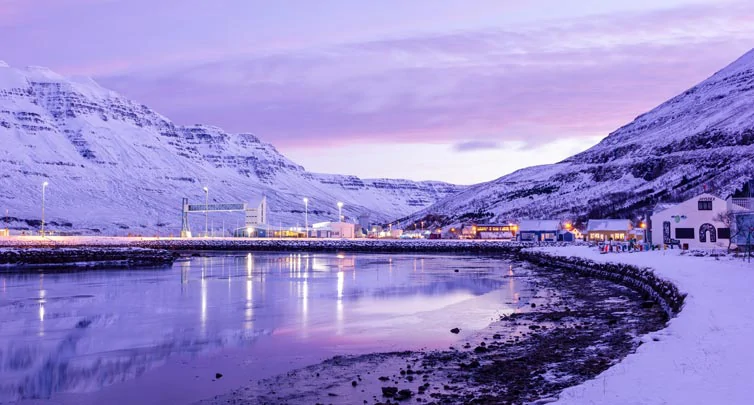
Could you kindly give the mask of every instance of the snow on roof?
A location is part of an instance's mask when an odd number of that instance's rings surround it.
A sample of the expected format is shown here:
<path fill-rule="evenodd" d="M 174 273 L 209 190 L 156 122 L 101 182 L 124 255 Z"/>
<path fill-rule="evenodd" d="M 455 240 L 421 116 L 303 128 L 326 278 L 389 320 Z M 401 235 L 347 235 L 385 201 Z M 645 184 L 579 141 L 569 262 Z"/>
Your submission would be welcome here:
<path fill-rule="evenodd" d="M 627 230 L 631 228 L 631 221 L 627 219 L 589 219 L 587 227 L 587 231 L 620 231 Z"/>
<path fill-rule="evenodd" d="M 673 203 L 660 203 L 654 206 L 653 213 L 657 213 L 674 207 L 678 205 L 679 204 Z"/>
<path fill-rule="evenodd" d="M 560 220 L 522 220 L 519 224 L 519 231 L 541 231 L 560 230 Z"/>

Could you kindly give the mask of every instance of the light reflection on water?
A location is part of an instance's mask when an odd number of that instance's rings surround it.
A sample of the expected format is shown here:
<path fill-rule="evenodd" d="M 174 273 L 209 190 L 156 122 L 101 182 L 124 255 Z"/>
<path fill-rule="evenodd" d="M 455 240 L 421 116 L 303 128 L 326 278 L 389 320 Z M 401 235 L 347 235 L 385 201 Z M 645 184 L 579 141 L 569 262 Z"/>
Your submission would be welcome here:
<path fill-rule="evenodd" d="M 292 338 L 316 350 L 355 347 L 351 352 L 446 346 L 452 337 L 447 330 L 462 323 L 468 328 L 480 328 L 489 323 L 491 315 L 513 310 L 505 304 L 517 299 L 527 289 L 520 279 L 506 278 L 514 272 L 509 263 L 496 259 L 454 256 L 255 253 L 240 253 L 194 258 L 176 263 L 171 269 L 123 271 L 106 271 L 37 275 L 0 275 L 0 402 L 21 397 L 47 397 L 56 392 L 86 392 L 129 379 L 176 356 L 210 353 L 232 347 L 253 350 L 257 339 Z"/>

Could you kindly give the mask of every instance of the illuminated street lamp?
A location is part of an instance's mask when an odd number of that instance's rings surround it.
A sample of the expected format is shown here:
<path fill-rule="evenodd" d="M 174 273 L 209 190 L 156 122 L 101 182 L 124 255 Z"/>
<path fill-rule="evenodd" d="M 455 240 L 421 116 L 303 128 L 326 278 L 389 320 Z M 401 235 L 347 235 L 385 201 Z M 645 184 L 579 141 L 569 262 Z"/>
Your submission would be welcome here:
<path fill-rule="evenodd" d="M 208 186 L 204 186 L 203 189 L 205 193 L 205 237 L 208 237 L 208 190 Z"/>
<path fill-rule="evenodd" d="M 343 202 L 338 202 L 337 204 L 339 211 L 339 222 L 343 222 L 342 213 Z"/>
<path fill-rule="evenodd" d="M 306 198 L 303 198 L 303 201 L 305 205 L 305 227 L 306 235 L 307 239 L 309 237 L 308 228 L 308 198 L 304 197 Z"/>
<path fill-rule="evenodd" d="M 42 184 L 42 210 L 41 229 L 41 233 L 43 237 L 45 234 L 45 190 L 49 183 L 45 180 Z"/>

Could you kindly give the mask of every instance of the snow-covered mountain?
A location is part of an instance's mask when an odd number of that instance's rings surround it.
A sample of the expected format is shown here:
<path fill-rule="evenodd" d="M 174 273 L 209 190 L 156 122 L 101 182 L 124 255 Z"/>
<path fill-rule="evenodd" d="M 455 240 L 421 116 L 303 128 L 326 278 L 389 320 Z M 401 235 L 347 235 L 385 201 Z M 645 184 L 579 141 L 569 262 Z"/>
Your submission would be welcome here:
<path fill-rule="evenodd" d="M 683 199 L 707 190 L 725 197 L 741 187 L 749 179 L 754 178 L 754 49 L 701 83 L 673 98 L 614 132 L 590 149 L 558 163 L 526 168 L 489 182 L 473 186 L 401 221 L 411 223 L 432 214 L 442 216 L 448 224 L 468 221 L 497 222 L 547 218 L 581 220 L 599 217 L 636 217 L 657 203 Z"/>
<path fill-rule="evenodd" d="M 46 220 L 52 229 L 114 233 L 174 233 L 180 231 L 180 203 L 183 196 L 197 203 L 204 202 L 203 186 L 208 185 L 210 202 L 250 202 L 267 195 L 270 222 L 289 226 L 304 222 L 304 197 L 309 197 L 309 222 L 337 219 L 336 201 L 344 202 L 343 214 L 350 220 L 367 211 L 373 220 L 382 221 L 410 214 L 462 189 L 458 186 L 440 182 L 384 179 L 362 179 L 352 176 L 311 173 L 282 155 L 271 145 L 250 134 L 230 134 L 210 125 L 179 126 L 147 107 L 101 87 L 94 80 L 66 78 L 40 66 L 17 70 L 0 61 L 0 215 L 8 211 L 11 228 L 36 228 L 41 217 L 42 183 L 46 180 Z M 229 228 L 242 220 L 242 214 L 227 215 L 216 214 L 211 217 L 217 229 L 224 218 Z M 205 220 L 202 216 L 191 221 L 195 228 Z"/>

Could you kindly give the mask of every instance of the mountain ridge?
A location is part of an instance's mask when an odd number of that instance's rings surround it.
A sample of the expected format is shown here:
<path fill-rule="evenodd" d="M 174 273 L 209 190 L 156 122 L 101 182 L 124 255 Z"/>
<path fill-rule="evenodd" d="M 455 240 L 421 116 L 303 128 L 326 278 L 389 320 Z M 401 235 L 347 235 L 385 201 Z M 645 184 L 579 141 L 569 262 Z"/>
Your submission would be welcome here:
<path fill-rule="evenodd" d="M 428 216 L 441 217 L 444 223 L 456 223 L 469 221 L 494 222 L 556 218 L 582 222 L 591 217 L 626 217 L 637 219 L 655 204 L 687 198 L 706 190 L 726 196 L 735 192 L 748 180 L 754 178 L 754 107 L 754 50 L 751 50 L 705 80 L 661 104 L 611 133 L 592 148 L 556 163 L 521 169 L 492 181 L 472 186 L 429 207 L 400 220 L 403 224 L 411 224 Z"/>
<path fill-rule="evenodd" d="M 46 215 L 52 229 L 112 233 L 176 233 L 180 228 L 180 199 L 185 196 L 194 201 L 204 201 L 203 185 L 209 186 L 209 200 L 216 202 L 245 202 L 263 194 L 268 196 L 271 220 L 275 224 L 304 225 L 304 197 L 309 198 L 309 223 L 337 218 L 336 201 L 345 202 L 344 215 L 351 220 L 362 213 L 369 213 L 375 221 L 385 221 L 427 206 L 445 196 L 458 191 L 464 187 L 436 181 L 417 182 L 403 179 L 362 179 L 355 176 L 309 172 L 251 133 L 232 134 L 212 125 L 178 125 L 143 104 L 133 101 L 86 78 L 69 79 L 46 68 L 34 67 L 19 70 L 0 63 L 0 136 L 5 146 L 0 152 L 0 208 L 8 209 L 11 228 L 32 230 L 41 223 L 41 183 L 48 180 Z M 239 222 L 241 214 L 229 215 L 211 214 L 218 221 Z"/>

